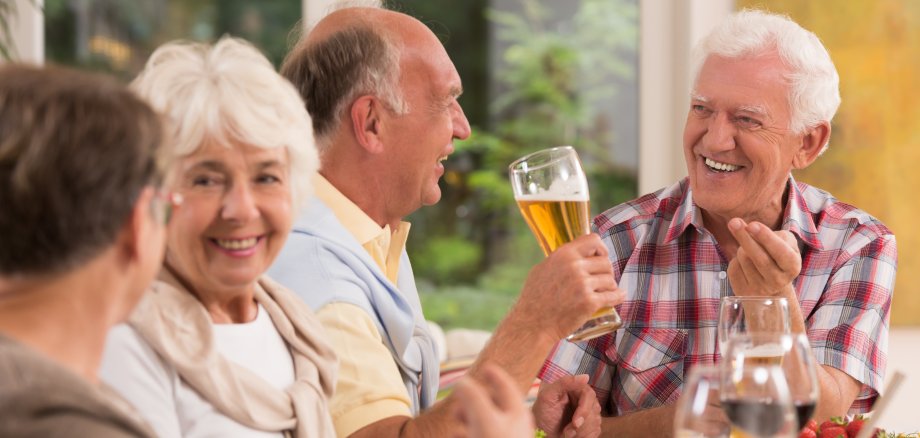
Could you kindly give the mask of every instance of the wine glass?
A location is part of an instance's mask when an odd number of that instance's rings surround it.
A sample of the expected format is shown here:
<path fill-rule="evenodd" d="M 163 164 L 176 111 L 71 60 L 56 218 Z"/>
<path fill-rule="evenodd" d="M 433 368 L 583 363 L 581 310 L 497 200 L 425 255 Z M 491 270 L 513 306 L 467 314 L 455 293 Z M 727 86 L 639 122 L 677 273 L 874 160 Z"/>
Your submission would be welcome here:
<path fill-rule="evenodd" d="M 732 425 L 732 436 L 748 436 L 754 438 L 795 437 L 798 432 L 795 412 L 789 392 L 789 388 L 782 369 L 777 365 L 762 365 L 752 361 L 744 362 L 737 366 L 728 366 L 727 362 L 723 363 L 722 382 L 720 389 L 721 405 Z"/>
<path fill-rule="evenodd" d="M 720 392 L 722 368 L 716 365 L 697 365 L 690 370 L 689 375 L 676 405 L 674 429 L 676 438 L 728 438 L 730 434 L 730 423 L 720 404 Z"/>
<path fill-rule="evenodd" d="M 728 340 L 735 334 L 755 331 L 760 332 L 773 332 L 783 334 L 790 334 L 791 328 L 788 299 L 772 297 L 750 297 L 726 296 L 721 299 L 717 333 L 720 352 L 725 357 L 725 347 Z"/>
<path fill-rule="evenodd" d="M 589 214 L 589 195 L 587 181 L 576 151 L 570 146 L 561 146 L 535 152 L 518 159 L 509 165 L 509 174 L 516 202 L 526 222 L 537 239 L 542 250 L 547 256 L 558 247 L 580 236 L 590 233 Z M 599 311 L 579 329 L 565 339 L 572 341 L 584 341 L 614 331 L 621 326 L 621 319 L 613 307 L 607 307 Z"/>
<path fill-rule="evenodd" d="M 771 364 L 780 366 L 788 384 L 790 397 L 796 412 L 798 430 L 802 429 L 814 413 L 819 398 L 819 388 L 817 378 L 817 364 L 811 350 L 810 342 L 805 334 L 783 334 L 772 332 L 750 332 L 745 334 L 735 334 L 728 343 L 726 353 L 730 367 L 734 368 L 750 364 L 761 365 Z"/>

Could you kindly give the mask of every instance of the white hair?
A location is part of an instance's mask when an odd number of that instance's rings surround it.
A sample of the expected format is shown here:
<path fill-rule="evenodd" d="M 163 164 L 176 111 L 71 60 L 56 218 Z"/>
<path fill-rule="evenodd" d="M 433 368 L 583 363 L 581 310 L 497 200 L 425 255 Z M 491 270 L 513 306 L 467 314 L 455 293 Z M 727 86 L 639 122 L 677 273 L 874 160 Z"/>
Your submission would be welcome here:
<path fill-rule="evenodd" d="M 255 47 L 243 40 L 225 36 L 213 45 L 177 41 L 160 46 L 150 57 L 144 69 L 130 86 L 166 117 L 169 135 L 169 157 L 176 158 L 192 154 L 208 140 L 229 146 L 235 141 L 267 149 L 285 147 L 288 154 L 292 198 L 295 213 L 312 191 L 312 177 L 319 165 L 310 117 L 296 89 L 275 71 L 272 65 Z"/>
<path fill-rule="evenodd" d="M 829 54 L 816 35 L 804 29 L 787 17 L 756 10 L 745 10 L 734 14 L 716 28 L 694 47 L 691 59 L 691 76 L 694 88 L 705 60 L 711 55 L 732 58 L 758 57 L 776 51 L 789 70 L 786 76 L 790 86 L 789 101 L 791 116 L 789 129 L 798 134 L 802 134 L 819 123 L 831 121 L 840 105 L 839 76 Z"/>

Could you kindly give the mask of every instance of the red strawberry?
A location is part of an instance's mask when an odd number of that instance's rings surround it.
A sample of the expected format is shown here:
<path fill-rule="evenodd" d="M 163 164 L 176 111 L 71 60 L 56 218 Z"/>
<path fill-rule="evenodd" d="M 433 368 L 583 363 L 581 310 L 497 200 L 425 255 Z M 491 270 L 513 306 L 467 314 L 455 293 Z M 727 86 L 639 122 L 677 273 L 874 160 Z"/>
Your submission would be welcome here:
<path fill-rule="evenodd" d="M 798 438 L 817 438 L 817 436 L 816 431 L 807 427 L 801 430 L 798 436 Z"/>
<path fill-rule="evenodd" d="M 841 426 L 837 425 L 832 425 L 825 427 L 826 421 L 820 429 L 820 438 L 849 438 L 845 428 Z"/>
<path fill-rule="evenodd" d="M 849 424 L 844 428 L 850 437 L 856 437 L 862 428 L 863 428 L 864 420 L 862 416 L 857 416 L 849 422 Z"/>
<path fill-rule="evenodd" d="M 817 426 L 818 426 L 816 421 L 814 419 L 810 419 L 806 424 L 805 428 L 812 430 L 812 431 L 816 431 L 818 430 Z"/>

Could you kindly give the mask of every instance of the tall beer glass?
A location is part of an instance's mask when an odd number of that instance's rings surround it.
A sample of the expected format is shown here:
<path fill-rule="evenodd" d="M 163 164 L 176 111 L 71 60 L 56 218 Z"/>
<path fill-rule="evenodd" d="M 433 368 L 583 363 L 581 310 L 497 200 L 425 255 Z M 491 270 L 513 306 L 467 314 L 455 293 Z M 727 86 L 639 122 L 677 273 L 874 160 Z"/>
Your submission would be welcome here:
<path fill-rule="evenodd" d="M 589 214 L 589 195 L 587 181 L 576 152 L 571 146 L 561 146 L 532 153 L 513 162 L 508 168 L 516 203 L 546 256 L 560 246 L 582 235 L 590 233 Z M 613 307 L 600 309 L 582 328 L 565 338 L 571 341 L 582 341 L 594 338 L 613 331 L 620 327 L 621 319 Z"/>

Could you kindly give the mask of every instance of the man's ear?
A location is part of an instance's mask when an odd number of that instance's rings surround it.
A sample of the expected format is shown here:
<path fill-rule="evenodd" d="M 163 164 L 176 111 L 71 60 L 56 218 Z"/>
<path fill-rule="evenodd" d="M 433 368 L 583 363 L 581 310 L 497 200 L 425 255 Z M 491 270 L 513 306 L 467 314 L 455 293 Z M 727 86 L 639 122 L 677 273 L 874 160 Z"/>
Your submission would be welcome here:
<path fill-rule="evenodd" d="M 380 101 L 375 97 L 371 95 L 365 95 L 360 97 L 352 104 L 350 113 L 352 124 L 352 128 L 358 143 L 370 153 L 375 154 L 383 151 L 383 143 L 380 138 L 381 130 L 381 125 L 385 109 Z"/>
<path fill-rule="evenodd" d="M 801 146 L 793 158 L 793 169 L 802 169 L 812 164 L 818 157 L 829 140 L 831 129 L 829 122 L 823 121 L 816 125 L 809 128 L 803 136 Z"/>

